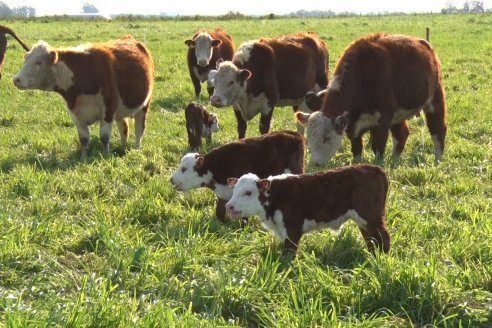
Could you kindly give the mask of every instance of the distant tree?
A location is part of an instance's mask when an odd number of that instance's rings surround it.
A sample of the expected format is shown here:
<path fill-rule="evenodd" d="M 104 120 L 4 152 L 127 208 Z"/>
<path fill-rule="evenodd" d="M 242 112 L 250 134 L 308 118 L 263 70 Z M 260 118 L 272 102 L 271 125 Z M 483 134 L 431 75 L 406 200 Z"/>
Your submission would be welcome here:
<path fill-rule="evenodd" d="M 5 3 L 0 1 L 0 16 L 3 17 L 7 17 L 12 15 L 12 11 L 9 6 Z"/>
<path fill-rule="evenodd" d="M 98 13 L 99 11 L 95 5 L 89 3 L 85 3 L 82 7 L 82 12 L 85 13 Z"/>
<path fill-rule="evenodd" d="M 469 7 L 469 11 L 471 12 L 478 13 L 483 13 L 484 11 L 484 5 L 483 1 L 467 1 Z"/>
<path fill-rule="evenodd" d="M 21 6 L 23 7 L 16 7 L 11 10 L 12 12 L 12 16 L 29 17 L 34 17 L 36 13 L 36 12 L 35 8 L 26 6 Z"/>

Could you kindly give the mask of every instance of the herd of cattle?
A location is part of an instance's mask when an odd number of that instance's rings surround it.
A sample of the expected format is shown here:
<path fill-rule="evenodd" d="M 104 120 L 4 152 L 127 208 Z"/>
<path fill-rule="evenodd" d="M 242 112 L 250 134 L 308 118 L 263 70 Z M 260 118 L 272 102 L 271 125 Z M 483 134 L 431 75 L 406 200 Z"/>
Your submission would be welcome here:
<path fill-rule="evenodd" d="M 337 230 L 348 218 L 356 222 L 370 250 L 376 247 L 387 253 L 390 247 L 390 237 L 386 227 L 385 206 L 389 182 L 382 168 L 371 165 L 353 165 L 311 174 L 304 174 L 305 141 L 303 135 L 306 127 L 306 140 L 312 164 L 322 165 L 340 149 L 344 133 L 350 140 L 353 157 L 362 155 L 362 135 L 369 131 L 372 150 L 376 156 L 383 156 L 390 131 L 393 139 L 393 156 L 398 157 L 402 153 L 409 133 L 407 120 L 423 111 L 434 146 L 435 160 L 439 161 L 443 154 L 446 131 L 446 104 L 439 59 L 428 41 L 410 36 L 382 34 L 372 34 L 355 41 L 346 48 L 330 81 L 328 71 L 329 54 L 326 45 L 315 33 L 305 32 L 274 38 L 263 38 L 245 42 L 235 49 L 233 38 L 220 28 L 213 31 L 200 30 L 184 43 L 188 46 L 188 66 L 196 97 L 200 96 L 202 83 L 206 81 L 211 105 L 218 108 L 232 106 L 237 122 L 238 140 L 216 148 L 206 154 L 190 153 L 185 155 L 170 180 L 175 189 L 182 191 L 202 187 L 209 187 L 217 195 L 216 217 L 224 221 L 227 212 L 231 218 L 246 218 L 252 214 L 261 217 L 263 225 L 283 241 L 285 250 L 295 250 L 303 233 L 327 227 Z M 89 125 L 100 121 L 100 138 L 104 152 L 108 154 L 112 124 L 115 120 L 124 147 L 128 138 L 128 117 L 135 118 L 135 147 L 139 147 L 144 132 L 154 84 L 154 65 L 149 49 L 129 35 L 113 41 L 60 49 L 40 41 L 29 50 L 11 29 L 0 27 L 0 61 L 4 58 L 6 47 L 5 34 L 11 34 L 27 51 L 23 68 L 12 80 L 18 89 L 37 89 L 59 93 L 64 99 L 78 132 L 83 157 L 87 156 L 89 141 Z M 189 147 L 200 148 L 202 136 L 209 144 L 212 132 L 218 131 L 218 118 L 193 101 L 184 109 Z M 280 131 L 268 133 L 274 106 L 293 106 L 298 125 L 298 132 Z M 245 138 L 247 122 L 260 113 L 259 137 Z"/>

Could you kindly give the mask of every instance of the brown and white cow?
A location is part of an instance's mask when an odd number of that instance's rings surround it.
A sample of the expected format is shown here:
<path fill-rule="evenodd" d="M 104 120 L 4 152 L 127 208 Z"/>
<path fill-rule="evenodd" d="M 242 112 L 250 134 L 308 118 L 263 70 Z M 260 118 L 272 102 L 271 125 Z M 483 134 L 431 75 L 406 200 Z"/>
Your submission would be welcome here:
<path fill-rule="evenodd" d="M 316 173 L 299 175 L 281 175 L 262 179 L 254 174 L 243 175 L 240 179 L 232 178 L 228 180 L 229 185 L 234 188 L 232 197 L 226 205 L 226 210 L 232 218 L 238 218 L 257 215 L 262 219 L 263 226 L 274 233 L 283 243 L 284 250 L 296 250 L 302 235 L 311 231 L 326 228 L 337 230 L 350 218 L 358 225 L 370 251 L 374 251 L 374 245 L 386 253 L 390 248 L 390 238 L 386 226 L 385 207 L 388 188 L 388 180 L 383 170 L 377 166 L 371 165 L 353 165 Z"/>
<path fill-rule="evenodd" d="M 197 148 L 201 146 L 202 142 L 201 138 L 205 138 L 207 144 L 209 144 L 211 141 L 212 132 L 217 132 L 219 128 L 219 124 L 217 116 L 213 113 L 208 112 L 205 107 L 195 102 L 191 102 L 185 109 L 186 129 L 187 129 L 188 141 L 189 147 L 193 148 Z"/>
<path fill-rule="evenodd" d="M 120 39 L 103 43 L 88 44 L 66 49 L 55 49 L 43 41 L 39 41 L 26 56 L 24 66 L 18 75 L 12 79 L 18 89 L 35 89 L 57 92 L 63 97 L 67 104 L 71 116 L 77 128 L 82 150 L 82 158 L 86 157 L 90 138 L 88 126 L 97 121 L 100 121 L 100 139 L 105 153 L 109 153 L 109 144 L 113 120 L 115 120 L 124 147 L 128 138 L 128 117 L 135 117 L 135 147 L 139 148 L 146 123 L 146 118 L 153 89 L 154 77 L 154 66 L 150 52 L 144 45 L 128 35 Z"/>
<path fill-rule="evenodd" d="M 208 80 L 208 75 L 211 69 L 215 69 L 217 60 L 222 58 L 224 60 L 231 60 L 235 51 L 233 38 L 223 30 L 219 28 L 213 31 L 205 30 L 200 30 L 195 33 L 192 39 L 185 40 L 185 44 L 189 47 L 187 58 L 188 66 L 191 79 L 194 86 L 196 98 L 200 95 L 201 89 L 201 83 Z M 207 85 L 207 90 L 210 96 L 213 92 L 213 86 L 209 81 Z"/>
<path fill-rule="evenodd" d="M 269 131 L 274 106 L 283 106 L 292 105 L 295 110 L 302 105 L 306 92 L 326 88 L 328 81 L 328 51 L 323 41 L 315 33 L 300 33 L 276 38 L 264 38 L 243 43 L 236 52 L 232 61 L 219 62 L 217 68 L 214 79 L 215 90 L 210 103 L 216 107 L 232 106 L 235 113 L 239 138 L 244 138 L 247 126 L 247 122 L 260 112 L 261 116 L 259 131 L 263 134 Z"/>
<path fill-rule="evenodd" d="M 13 30 L 5 26 L 0 25 L 0 80 L 1 78 L 1 74 L 4 60 L 7 48 L 7 40 L 6 35 L 8 34 L 15 38 L 24 49 L 25 51 L 29 51 L 29 49 L 19 38 Z"/>
<path fill-rule="evenodd" d="M 299 174 L 304 172 L 304 139 L 299 133 L 288 131 L 277 131 L 257 137 L 238 140 L 214 149 L 205 155 L 201 155 L 197 153 L 190 153 L 185 155 L 176 171 L 172 174 L 171 182 L 175 189 L 182 191 L 203 187 L 207 187 L 213 190 L 217 197 L 216 216 L 222 221 L 225 217 L 225 203 L 232 197 L 232 189 L 228 187 L 227 179 L 231 177 L 239 177 L 248 172 L 252 172 L 263 178 L 273 175 L 281 174 L 286 172 Z"/>
<path fill-rule="evenodd" d="M 393 156 L 398 157 L 403 150 L 409 133 L 407 120 L 423 109 L 426 117 L 427 125 L 433 140 L 436 161 L 440 160 L 443 154 L 446 131 L 446 107 L 445 94 L 442 83 L 441 65 L 437 55 L 429 43 L 425 40 L 409 36 L 377 34 L 360 38 L 348 47 L 340 60 L 323 102 L 321 111 L 311 114 L 297 113 L 297 119 L 307 125 L 307 139 L 311 154 L 311 162 L 320 165 L 332 157 L 341 145 L 343 135 L 345 131 L 351 142 L 353 157 L 360 157 L 362 152 L 362 134 L 370 130 L 372 151 L 378 156 L 383 156 L 386 142 L 390 130 L 393 137 Z"/>

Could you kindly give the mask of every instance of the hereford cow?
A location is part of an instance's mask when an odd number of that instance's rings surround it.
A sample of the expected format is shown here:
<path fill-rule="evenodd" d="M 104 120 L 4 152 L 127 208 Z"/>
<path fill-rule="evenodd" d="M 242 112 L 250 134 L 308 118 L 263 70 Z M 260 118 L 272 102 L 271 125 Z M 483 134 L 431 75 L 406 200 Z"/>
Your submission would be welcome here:
<path fill-rule="evenodd" d="M 18 37 L 13 30 L 5 26 L 0 25 L 0 80 L 1 78 L 1 73 L 6 52 L 7 48 L 7 40 L 6 35 L 8 34 L 10 35 L 19 42 L 19 44 L 23 47 L 25 51 L 29 51 L 29 49 Z"/>
<path fill-rule="evenodd" d="M 374 251 L 374 245 L 387 253 L 390 248 L 390 237 L 386 228 L 385 207 L 388 188 L 388 180 L 382 169 L 372 165 L 353 165 L 312 174 L 294 175 L 282 175 L 261 179 L 253 173 L 243 175 L 240 179 L 234 178 L 228 179 L 228 183 L 233 189 L 233 196 L 226 205 L 226 210 L 232 218 L 237 218 L 258 215 L 262 220 L 263 226 L 273 232 L 283 243 L 284 251 L 297 249 L 301 237 L 304 233 L 328 227 L 336 230 L 350 218 L 358 225 L 370 251 Z"/>
<path fill-rule="evenodd" d="M 209 144 L 211 141 L 212 132 L 217 132 L 219 128 L 219 124 L 218 119 L 216 115 L 208 112 L 206 108 L 195 102 L 191 102 L 185 109 L 186 126 L 189 146 L 192 148 L 200 147 L 202 143 L 201 139 L 202 137 L 206 139 L 206 143 Z"/>
<path fill-rule="evenodd" d="M 175 189 L 183 191 L 201 187 L 207 187 L 213 190 L 217 197 L 216 216 L 223 221 L 225 217 L 225 203 L 232 197 L 232 189 L 228 188 L 227 179 L 231 177 L 239 177 L 251 171 L 264 179 L 269 176 L 289 172 L 299 174 L 304 172 L 304 141 L 302 136 L 296 132 L 284 131 L 270 133 L 259 137 L 238 140 L 214 149 L 204 156 L 197 153 L 189 153 L 182 158 L 181 163 L 170 179 Z"/>
<path fill-rule="evenodd" d="M 71 116 L 77 128 L 82 150 L 82 157 L 86 158 L 89 142 L 89 131 L 88 126 L 95 122 L 100 120 L 100 138 L 105 153 L 109 153 L 109 144 L 113 120 L 115 120 L 120 133 L 121 141 L 125 146 L 128 136 L 128 126 L 127 117 L 135 117 L 135 145 L 138 149 L 146 124 L 146 118 L 154 83 L 154 68 L 152 58 L 150 53 L 143 44 L 137 41 L 131 36 L 126 36 L 121 39 L 104 43 L 82 45 L 74 48 L 60 49 L 55 49 L 43 41 L 39 41 L 26 56 L 24 66 L 20 72 L 13 80 L 18 89 L 37 89 L 57 92 L 63 97 L 67 104 Z"/>
<path fill-rule="evenodd" d="M 232 62 L 228 61 L 218 63 L 214 81 L 215 90 L 210 103 L 216 107 L 232 106 L 235 113 L 239 138 L 244 138 L 247 126 L 247 122 L 260 112 L 261 115 L 259 130 L 261 134 L 268 133 L 274 106 L 281 106 L 292 105 L 295 110 L 302 105 L 304 96 L 308 91 L 326 88 L 328 81 L 328 51 L 323 41 L 315 33 L 299 33 L 277 38 L 265 38 L 243 43 L 236 52 Z"/>
<path fill-rule="evenodd" d="M 383 156 L 386 142 L 390 130 L 393 137 L 393 156 L 398 157 L 402 152 L 409 133 L 407 120 L 423 109 L 426 117 L 427 125 L 433 140 L 436 161 L 440 160 L 443 154 L 446 129 L 446 105 L 441 73 L 441 64 L 431 45 L 425 40 L 408 36 L 375 34 L 357 40 L 348 47 L 340 60 L 323 102 L 322 111 L 311 114 L 297 113 L 297 119 L 307 125 L 307 137 L 312 163 L 320 165 L 332 157 L 341 145 L 344 131 L 350 139 L 354 158 L 362 155 L 362 134 L 370 130 L 372 150 L 377 156 Z"/>
<path fill-rule="evenodd" d="M 213 31 L 201 30 L 195 33 L 192 39 L 185 40 L 185 44 L 189 47 L 188 52 L 187 59 L 190 76 L 195 90 L 196 98 L 200 95 L 202 82 L 207 81 L 209 72 L 216 67 L 216 63 L 218 59 L 231 60 L 234 53 L 234 45 L 232 37 L 220 28 Z M 210 96 L 213 92 L 213 87 L 209 82 L 207 89 Z"/>

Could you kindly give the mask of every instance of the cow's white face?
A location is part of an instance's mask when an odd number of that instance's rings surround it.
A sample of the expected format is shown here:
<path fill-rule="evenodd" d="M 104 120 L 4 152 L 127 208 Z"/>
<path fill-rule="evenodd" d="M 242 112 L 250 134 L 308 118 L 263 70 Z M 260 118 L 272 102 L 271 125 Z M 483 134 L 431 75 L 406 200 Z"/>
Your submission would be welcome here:
<path fill-rule="evenodd" d="M 262 214 L 264 211 L 263 207 L 259 199 L 260 191 L 260 185 L 259 187 L 260 179 L 255 175 L 250 173 L 242 176 L 238 179 L 232 178 L 228 179 L 229 186 L 234 189 L 231 199 L 226 204 L 226 210 L 229 214 L 231 218 L 236 219 L 249 216 Z"/>
<path fill-rule="evenodd" d="M 202 32 L 196 37 L 192 40 L 187 40 L 186 43 L 189 47 L 195 48 L 195 53 L 198 65 L 204 67 L 209 65 L 213 52 L 213 48 L 221 44 L 221 41 L 217 39 L 213 39 L 208 33 Z"/>
<path fill-rule="evenodd" d="M 196 153 L 188 153 L 183 157 L 179 166 L 177 170 L 172 174 L 171 178 L 171 182 L 175 189 L 180 191 L 184 191 L 200 187 L 206 185 L 211 181 L 212 175 L 209 171 L 208 173 L 200 176 L 196 169 L 201 167 L 203 163 L 203 157 Z"/>
<path fill-rule="evenodd" d="M 217 71 L 213 80 L 213 82 L 215 89 L 211 99 L 211 104 L 216 107 L 232 106 L 237 100 L 246 96 L 246 91 L 247 81 L 251 76 L 251 71 L 244 69 L 240 69 L 234 65 L 231 61 L 225 61 L 223 62 L 218 62 L 217 66 Z"/>
<path fill-rule="evenodd" d="M 219 129 L 219 121 L 217 115 L 212 113 L 211 116 L 212 123 L 211 126 L 211 131 L 213 132 L 217 132 Z"/>
<path fill-rule="evenodd" d="M 310 163 L 316 165 L 323 165 L 327 160 L 331 159 L 341 146 L 343 135 L 347 124 L 344 118 L 339 116 L 335 119 L 331 119 L 327 117 L 321 112 L 316 112 L 312 114 L 307 114 L 299 112 L 296 115 L 297 119 L 304 125 L 308 127 L 306 132 L 308 145 L 311 155 Z"/>
<path fill-rule="evenodd" d="M 57 61 L 58 57 L 57 52 L 44 41 L 40 41 L 26 54 L 24 64 L 21 70 L 13 79 L 14 85 L 21 90 L 30 89 L 38 89 L 48 91 L 54 90 L 56 80 L 55 73 L 53 68 Z"/>

